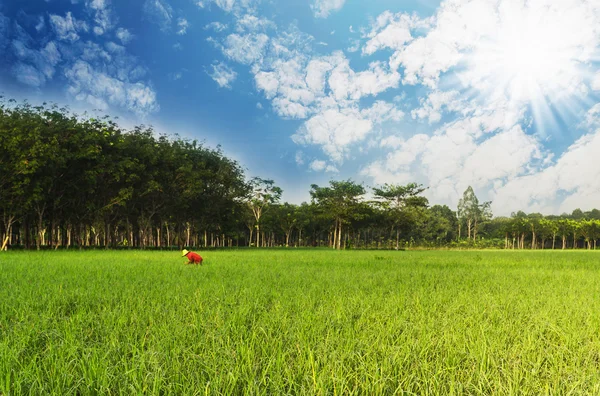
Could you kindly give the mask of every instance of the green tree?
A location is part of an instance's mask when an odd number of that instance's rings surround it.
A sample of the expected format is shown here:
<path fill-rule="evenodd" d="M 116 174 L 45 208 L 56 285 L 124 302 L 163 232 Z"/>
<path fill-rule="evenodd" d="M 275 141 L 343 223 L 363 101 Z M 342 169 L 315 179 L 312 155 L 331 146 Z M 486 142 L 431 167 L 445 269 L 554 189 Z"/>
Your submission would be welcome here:
<path fill-rule="evenodd" d="M 379 201 L 382 206 L 388 213 L 396 230 L 396 249 L 399 250 L 399 240 L 401 224 L 407 222 L 414 222 L 417 212 L 414 208 L 426 208 L 428 204 L 428 200 L 420 195 L 427 189 L 418 184 L 412 183 L 405 185 L 385 184 L 379 188 L 373 188 L 374 195 Z"/>
<path fill-rule="evenodd" d="M 330 181 L 330 186 L 326 187 L 320 187 L 314 184 L 311 187 L 310 193 L 313 203 L 317 204 L 324 211 L 334 220 L 334 225 L 332 243 L 332 248 L 339 249 L 343 248 L 341 242 L 343 238 L 343 225 L 349 223 L 352 219 L 356 219 L 358 214 L 356 210 L 365 191 L 364 187 L 350 180 L 344 181 Z"/>
<path fill-rule="evenodd" d="M 247 204 L 251 210 L 256 220 L 256 246 L 260 248 L 260 229 L 262 214 L 272 205 L 278 203 L 281 197 L 283 190 L 275 185 L 273 180 L 264 179 L 257 177 L 253 177 L 250 182 L 251 191 L 250 192 L 247 200 Z"/>

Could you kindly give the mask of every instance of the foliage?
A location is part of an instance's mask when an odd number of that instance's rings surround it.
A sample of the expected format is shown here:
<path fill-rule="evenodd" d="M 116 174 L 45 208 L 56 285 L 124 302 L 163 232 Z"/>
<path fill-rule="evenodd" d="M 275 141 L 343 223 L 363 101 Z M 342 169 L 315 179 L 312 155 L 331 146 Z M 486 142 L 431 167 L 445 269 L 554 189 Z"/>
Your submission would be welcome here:
<path fill-rule="evenodd" d="M 600 238 L 600 210 L 583 211 L 579 209 L 560 216 L 546 216 L 516 212 L 510 217 L 492 218 L 491 202 L 480 202 L 472 187 L 468 187 L 459 202 L 456 212 L 444 205 L 429 206 L 424 186 L 414 183 L 403 185 L 387 184 L 373 188 L 374 201 L 365 200 L 366 188 L 352 180 L 332 181 L 326 186 L 311 185 L 311 202 L 298 205 L 281 202 L 282 190 L 273 180 L 254 177 L 247 180 L 241 166 L 225 156 L 220 147 L 215 149 L 175 136 L 159 135 L 150 127 L 138 126 L 126 131 L 109 117 L 97 118 L 81 117 L 55 105 L 32 106 L 27 103 L 5 102 L 0 101 L 0 250 L 19 247 L 44 249 L 77 248 L 140 248 L 253 246 L 260 247 L 289 246 L 326 246 L 333 248 L 387 249 L 413 247 L 502 247 L 508 249 L 584 248 L 595 249 Z"/>

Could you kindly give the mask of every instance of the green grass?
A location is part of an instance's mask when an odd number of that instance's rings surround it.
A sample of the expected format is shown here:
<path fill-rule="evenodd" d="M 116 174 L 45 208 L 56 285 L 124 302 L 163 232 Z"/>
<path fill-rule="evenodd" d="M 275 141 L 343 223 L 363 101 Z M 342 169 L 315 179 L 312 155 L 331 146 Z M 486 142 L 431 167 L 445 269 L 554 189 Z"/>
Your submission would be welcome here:
<path fill-rule="evenodd" d="M 11 252 L 0 255 L 0 394 L 228 394 L 278 395 L 289 394 L 420 394 L 600 394 L 600 255 L 593 252 L 347 252 L 296 250 L 206 252 L 204 267 L 186 266 L 176 252 Z"/>

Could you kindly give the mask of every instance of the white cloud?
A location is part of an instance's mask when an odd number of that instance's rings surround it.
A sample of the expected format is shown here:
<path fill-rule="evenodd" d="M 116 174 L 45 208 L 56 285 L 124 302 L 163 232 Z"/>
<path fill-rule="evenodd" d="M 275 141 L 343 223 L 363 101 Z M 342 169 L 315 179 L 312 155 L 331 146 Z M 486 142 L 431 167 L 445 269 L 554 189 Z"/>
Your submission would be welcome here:
<path fill-rule="evenodd" d="M 228 25 L 217 21 L 207 24 L 205 27 L 206 30 L 213 30 L 217 32 L 220 32 L 226 30 L 228 27 Z"/>
<path fill-rule="evenodd" d="M 531 174 L 515 178 L 495 190 L 493 210 L 500 214 L 507 214 L 513 211 L 522 210 L 539 211 L 546 214 L 569 212 L 577 208 L 588 210 L 598 207 L 600 200 L 600 167 L 593 165 L 597 163 L 596 157 L 600 149 L 600 129 L 583 136 L 568 148 L 554 164 Z"/>
<path fill-rule="evenodd" d="M 268 19 L 249 14 L 246 14 L 237 20 L 236 25 L 236 29 L 239 33 L 257 31 L 263 31 L 267 29 L 272 29 L 276 27 L 274 23 Z"/>
<path fill-rule="evenodd" d="M 4 51 L 3 50 L 7 45 L 9 41 L 10 24 L 10 20 L 6 17 L 0 12 L 0 50 Z"/>
<path fill-rule="evenodd" d="M 149 86 L 141 82 L 135 82 L 123 81 L 109 75 L 102 71 L 95 69 L 90 63 L 79 60 L 74 63 L 72 67 L 68 68 L 65 72 L 65 76 L 69 82 L 68 93 L 77 100 L 84 101 L 94 105 L 104 104 L 100 108 L 106 108 L 108 104 L 123 107 L 136 113 L 142 115 L 159 110 L 155 91 Z"/>
<path fill-rule="evenodd" d="M 337 168 L 333 165 L 331 164 L 327 164 L 327 162 L 322 160 L 315 160 L 310 163 L 309 168 L 311 170 L 316 172 L 320 172 L 324 171 L 328 173 L 337 173 L 339 172 Z"/>
<path fill-rule="evenodd" d="M 87 23 L 83 21 L 79 21 L 72 16 L 71 12 L 67 12 L 64 18 L 53 14 L 49 17 L 51 25 L 59 40 L 73 42 L 79 40 L 79 33 L 86 32 L 89 30 Z"/>
<path fill-rule="evenodd" d="M 430 92 L 426 99 L 421 101 L 422 107 L 412 110 L 411 114 L 413 119 L 428 119 L 429 123 L 436 123 L 440 121 L 442 117 L 442 109 L 445 108 L 449 111 L 458 111 L 464 108 L 464 102 L 458 99 L 459 93 L 458 91 L 447 91 L 447 92 L 435 90 Z"/>
<path fill-rule="evenodd" d="M 256 10 L 256 5 L 261 0 L 196 0 L 196 5 L 201 8 L 205 8 L 213 4 L 220 8 L 224 11 L 229 13 L 240 14 L 244 12 L 249 13 L 254 13 Z"/>
<path fill-rule="evenodd" d="M 295 161 L 297 165 L 304 165 L 305 161 L 304 160 L 304 153 L 300 150 L 298 150 L 295 155 Z"/>
<path fill-rule="evenodd" d="M 222 88 L 231 88 L 231 84 L 237 77 L 237 73 L 224 63 L 221 62 L 211 66 L 213 71 L 207 74 Z"/>
<path fill-rule="evenodd" d="M 356 39 L 352 39 L 354 40 L 351 40 L 350 45 L 346 50 L 346 51 L 351 53 L 358 52 L 360 48 L 361 43 L 360 40 Z"/>
<path fill-rule="evenodd" d="M 313 160 L 309 166 L 310 169 L 317 172 L 325 170 L 326 166 L 326 161 L 320 160 Z"/>
<path fill-rule="evenodd" d="M 372 26 L 371 32 L 365 36 L 368 40 L 362 52 L 366 55 L 370 55 L 379 50 L 384 49 L 401 50 L 404 45 L 412 40 L 411 28 L 415 26 L 416 22 L 414 18 L 404 14 L 396 14 L 386 11 L 378 17 Z"/>
<path fill-rule="evenodd" d="M 261 33 L 257 34 L 240 35 L 235 33 L 228 36 L 227 37 L 223 46 L 223 51 L 226 56 L 235 61 L 248 65 L 260 61 L 263 57 L 263 53 L 269 41 L 269 37 L 265 34 Z"/>
<path fill-rule="evenodd" d="M 184 18 L 179 18 L 177 22 L 178 29 L 177 32 L 178 35 L 184 35 L 187 33 L 187 29 L 188 29 L 190 25 L 188 21 Z"/>
<path fill-rule="evenodd" d="M 396 149 L 400 147 L 404 143 L 404 139 L 398 136 L 392 135 L 381 139 L 379 143 L 380 147 L 385 148 Z"/>
<path fill-rule="evenodd" d="M 380 147 L 390 150 L 385 160 L 377 160 L 363 168 L 361 175 L 372 178 L 375 183 L 391 182 L 404 183 L 411 181 L 419 181 L 432 188 L 428 189 L 429 198 L 434 202 L 455 205 L 460 195 L 469 185 L 487 191 L 494 186 L 503 185 L 507 181 L 527 174 L 546 162 L 541 144 L 535 137 L 526 134 L 518 123 L 521 119 L 522 113 L 513 109 L 507 104 L 498 103 L 488 108 L 465 105 L 466 114 L 454 121 L 446 123 L 432 135 L 426 134 L 417 134 L 407 139 L 403 139 L 398 136 L 391 136 L 381 140 Z"/>
<path fill-rule="evenodd" d="M 370 108 L 360 111 L 356 108 L 334 109 L 329 109 L 322 111 L 305 122 L 292 138 L 297 144 L 311 144 L 320 146 L 333 162 L 342 163 L 354 144 L 364 141 L 373 130 L 373 126 L 391 120 L 401 118 L 402 114 L 396 109 L 383 102 L 377 102 Z"/>
<path fill-rule="evenodd" d="M 592 84 L 592 89 L 596 91 L 600 91 L 600 72 L 596 72 Z"/>
<path fill-rule="evenodd" d="M 488 94 L 487 88 L 498 84 L 488 70 L 470 66 L 477 58 L 474 53 L 484 51 L 511 22 L 511 15 L 532 17 L 531 24 L 521 22 L 515 29 L 527 36 L 527 26 L 538 26 L 537 20 L 549 19 L 558 33 L 549 34 L 587 70 L 589 89 L 600 90 L 600 73 L 594 75 L 589 63 L 597 49 L 600 38 L 600 5 L 585 0 L 567 0 L 558 3 L 548 0 L 525 1 L 499 0 L 445 0 L 432 17 L 421 19 L 414 15 L 386 12 L 380 15 L 365 29 L 350 29 L 361 33 L 360 39 L 351 40 L 349 51 L 361 50 L 364 60 L 378 53 L 377 60 L 358 70 L 340 50 L 322 56 L 310 46 L 319 44 L 313 38 L 293 29 L 282 29 L 252 13 L 235 15 L 235 32 L 216 44 L 229 59 L 249 65 L 258 91 L 271 101 L 273 111 L 280 117 L 304 120 L 291 139 L 299 145 L 314 145 L 322 150 L 327 158 L 311 161 L 296 152 L 296 161 L 314 171 L 331 171 L 353 156 L 353 150 L 383 151 L 382 155 L 363 168 L 361 174 L 379 183 L 419 181 L 431 187 L 428 193 L 433 202 L 454 205 L 466 187 L 472 185 L 483 192 L 483 197 L 491 198 L 515 181 L 539 174 L 553 161 L 540 136 L 531 134 L 532 116 L 511 91 L 501 90 Z M 343 6 L 343 2 L 312 1 L 312 9 L 317 17 L 326 17 Z M 405 111 L 416 121 L 425 121 L 414 128 L 421 132 L 412 136 L 408 133 L 396 134 L 388 131 L 410 131 L 405 125 L 400 130 L 395 124 L 404 120 Z M 573 92 L 586 92 L 570 69 L 564 68 L 564 87 Z M 598 126 L 599 106 L 588 113 L 585 127 Z M 401 85 L 419 85 L 415 97 L 406 100 L 407 93 L 400 90 Z M 576 190 L 586 197 L 595 196 L 590 186 Z M 236 2 L 232 1 L 220 8 L 233 12 Z M 442 123 L 436 131 L 428 129 L 427 124 Z"/>
<path fill-rule="evenodd" d="M 179 72 L 170 73 L 169 75 L 169 79 L 176 81 L 180 80 L 183 76 L 183 72 L 181 71 L 177 71 Z"/>
<path fill-rule="evenodd" d="M 40 15 L 38 19 L 38 22 L 35 27 L 38 32 L 40 32 L 45 29 L 46 23 L 45 24 L 45 19 L 43 15 Z"/>
<path fill-rule="evenodd" d="M 21 63 L 17 63 L 13 68 L 13 73 L 16 77 L 18 81 L 24 84 L 28 85 L 32 87 L 40 87 L 46 83 L 46 76 L 34 67 L 28 64 Z"/>
<path fill-rule="evenodd" d="M 346 0 L 314 0 L 311 6 L 312 11 L 313 10 L 315 17 L 320 18 L 327 18 L 332 12 L 339 11 L 343 6 Z"/>
<path fill-rule="evenodd" d="M 372 106 L 361 111 L 362 116 L 373 121 L 374 123 L 379 124 L 390 121 L 394 121 L 398 122 L 404 117 L 404 113 L 394 105 L 390 103 L 384 101 L 378 100 Z"/>
<path fill-rule="evenodd" d="M 347 147 L 354 143 L 362 141 L 372 131 L 373 123 L 369 120 L 363 118 L 358 110 L 354 109 L 349 109 L 339 110 L 329 109 L 313 117 L 307 121 L 303 125 L 292 138 L 297 144 L 313 144 L 321 146 L 324 152 L 334 161 L 338 163 L 342 162 L 347 152 Z"/>
<path fill-rule="evenodd" d="M 130 31 L 124 28 L 118 28 L 115 34 L 116 36 L 121 42 L 124 45 L 128 44 L 134 37 L 130 32 Z"/>
<path fill-rule="evenodd" d="M 98 25 L 94 27 L 94 33 L 97 35 L 101 35 L 111 30 L 114 26 L 113 18 L 112 18 L 110 6 L 110 0 L 86 0 L 86 6 L 95 13 L 94 22 Z"/>
<path fill-rule="evenodd" d="M 158 25 L 162 31 L 167 31 L 171 28 L 173 17 L 173 11 L 170 5 L 166 1 L 162 0 L 145 0 L 143 7 L 143 11 L 144 15 L 149 21 Z"/>
<path fill-rule="evenodd" d="M 38 87 L 44 85 L 46 81 L 52 79 L 55 73 L 56 66 L 62 58 L 57 45 L 54 41 L 51 41 L 39 50 L 29 48 L 27 44 L 23 41 L 13 39 L 12 44 L 13 53 L 20 61 L 12 70 L 17 80 L 25 84 Z"/>

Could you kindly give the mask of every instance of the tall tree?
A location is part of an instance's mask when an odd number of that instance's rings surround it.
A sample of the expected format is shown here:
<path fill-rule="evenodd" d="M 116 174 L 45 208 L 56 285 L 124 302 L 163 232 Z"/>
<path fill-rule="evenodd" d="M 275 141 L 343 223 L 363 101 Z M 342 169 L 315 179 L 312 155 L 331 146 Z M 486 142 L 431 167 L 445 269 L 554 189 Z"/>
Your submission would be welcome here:
<path fill-rule="evenodd" d="M 264 179 L 257 177 L 253 177 L 250 182 L 251 191 L 250 192 L 247 200 L 247 204 L 251 210 L 256 220 L 256 246 L 260 248 L 260 231 L 261 219 L 265 211 L 272 205 L 278 203 L 283 192 L 281 188 L 276 186 L 273 180 Z"/>
<path fill-rule="evenodd" d="M 348 223 L 353 219 L 357 218 L 358 213 L 356 211 L 362 197 L 365 193 L 364 187 L 350 180 L 343 181 L 330 181 L 330 187 L 323 187 L 313 184 L 310 192 L 313 202 L 317 204 L 331 216 L 334 221 L 333 240 L 333 248 L 338 249 L 342 248 L 341 242 L 343 238 L 343 225 Z"/>
<path fill-rule="evenodd" d="M 410 214 L 416 214 L 415 210 L 408 209 L 425 208 L 429 205 L 426 198 L 420 195 L 426 190 L 423 186 L 415 183 L 405 185 L 385 184 L 381 187 L 373 189 L 375 197 L 388 212 L 396 230 L 396 250 L 399 250 L 399 245 L 400 227 L 403 222 L 411 218 Z"/>
<path fill-rule="evenodd" d="M 474 192 L 473 188 L 470 185 L 465 191 L 462 198 L 458 201 L 458 209 L 457 213 L 459 222 L 466 224 L 467 230 L 467 235 L 469 240 L 473 235 L 473 239 L 475 239 L 476 233 L 474 229 L 480 210 L 480 206 L 479 201 Z"/>

